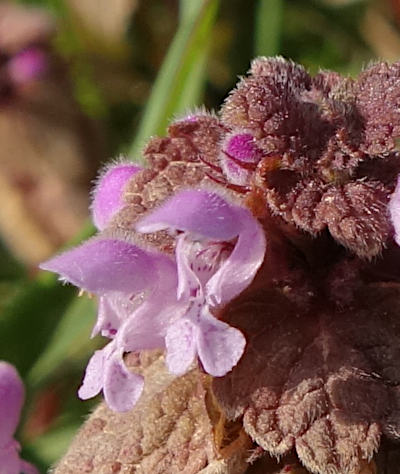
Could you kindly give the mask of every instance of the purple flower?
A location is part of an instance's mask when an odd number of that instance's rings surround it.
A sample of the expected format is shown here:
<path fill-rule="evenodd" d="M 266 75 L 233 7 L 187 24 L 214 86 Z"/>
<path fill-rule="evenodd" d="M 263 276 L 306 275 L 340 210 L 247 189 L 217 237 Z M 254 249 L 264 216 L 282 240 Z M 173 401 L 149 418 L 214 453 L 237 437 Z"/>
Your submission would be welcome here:
<path fill-rule="evenodd" d="M 10 59 L 7 65 L 7 71 L 12 81 L 17 84 L 23 84 L 40 78 L 46 71 L 48 64 L 48 59 L 45 52 L 39 49 L 40 48 L 31 47 L 20 52 Z"/>
<path fill-rule="evenodd" d="M 263 230 L 247 209 L 229 203 L 216 193 L 204 190 L 187 190 L 177 194 L 152 213 L 141 220 L 136 227 L 141 232 L 152 232 L 167 229 L 183 231 L 177 238 L 176 256 L 178 271 L 178 299 L 185 306 L 181 317 L 170 325 L 166 333 L 167 364 L 171 372 L 179 375 L 185 373 L 198 355 L 206 372 L 214 376 L 223 376 L 235 366 L 242 355 L 245 345 L 245 339 L 240 331 L 215 318 L 212 312 L 230 301 L 242 292 L 252 281 L 263 260 L 266 246 Z"/>
<path fill-rule="evenodd" d="M 38 472 L 34 466 L 19 458 L 19 453 L 20 447 L 18 442 L 13 439 L 13 435 L 17 427 L 24 399 L 24 389 L 22 381 L 14 367 L 6 362 L 0 361 L 0 459 L 1 474 L 20 474 L 20 472 L 27 474 L 37 474 Z"/>
<path fill-rule="evenodd" d="M 245 346 L 245 339 L 240 331 L 217 319 L 213 313 L 234 298 L 250 284 L 263 260 L 265 249 L 264 235 L 261 227 L 248 210 L 228 202 L 217 194 L 206 191 L 184 191 L 175 196 L 158 209 L 140 221 L 138 228 L 145 233 L 167 228 L 183 231 L 177 238 L 175 261 L 166 255 L 118 238 L 97 237 L 42 264 L 41 268 L 58 273 L 63 280 L 99 297 L 99 311 L 92 335 L 100 334 L 112 340 L 107 346 L 96 352 L 89 361 L 79 395 L 83 399 L 91 398 L 102 391 L 109 407 L 119 412 L 130 410 L 138 400 L 143 389 L 143 379 L 126 368 L 123 359 L 124 352 L 167 347 L 167 365 L 173 374 L 184 374 L 198 355 L 206 371 L 215 376 L 222 376 L 238 363 Z M 121 194 L 126 183 L 139 168 L 121 163 L 108 170 L 101 178 L 95 190 L 92 208 L 94 221 L 99 229 L 103 229 L 123 205 Z"/>
<path fill-rule="evenodd" d="M 98 320 L 92 334 L 100 333 L 114 340 L 102 350 L 95 353 L 89 362 L 79 396 L 84 399 L 94 396 L 102 390 L 109 406 L 116 411 L 126 411 L 132 408 L 140 396 L 143 386 L 143 381 L 141 377 L 128 371 L 123 362 L 123 353 L 128 351 L 163 347 L 166 328 L 176 313 L 167 310 L 173 302 L 174 293 L 177 283 L 175 263 L 168 257 L 159 253 L 146 251 L 133 244 L 117 239 L 93 238 L 82 245 L 53 258 L 40 267 L 60 274 L 62 279 L 100 297 Z"/>
<path fill-rule="evenodd" d="M 173 295 L 177 285 L 176 266 L 169 257 L 142 249 L 135 245 L 116 238 L 93 238 L 82 245 L 53 258 L 42 264 L 40 268 L 58 273 L 63 281 L 71 283 L 88 292 L 96 294 L 99 298 L 99 307 L 97 321 L 92 332 L 92 337 L 99 333 L 114 340 L 102 350 L 95 352 L 88 364 L 84 380 L 78 395 L 83 399 L 91 398 L 103 390 L 106 401 L 111 408 L 117 411 L 126 411 L 132 408 L 140 396 L 143 388 L 143 381 L 141 377 L 128 371 L 123 362 L 123 353 L 129 350 L 137 350 L 163 346 L 166 324 L 163 318 L 171 318 L 171 314 L 161 310 L 169 302 L 168 295 Z M 93 219 L 97 227 L 102 230 L 123 205 L 122 195 L 124 186 L 133 174 L 141 169 L 125 162 L 110 167 L 100 178 L 95 189 L 92 204 Z M 168 272 L 169 278 L 163 280 L 163 272 Z M 154 300 L 157 304 L 147 303 L 147 299 Z M 142 305 L 147 311 L 139 310 Z M 168 288 L 173 284 L 173 292 Z M 135 334 L 129 338 L 131 330 Z M 152 319 L 152 311 L 156 313 Z M 120 336 L 115 338 L 120 330 Z M 151 328 L 148 321 L 152 321 Z"/>
<path fill-rule="evenodd" d="M 92 217 L 95 225 L 99 230 L 103 230 L 107 225 L 115 214 L 123 207 L 123 201 L 122 197 L 124 187 L 131 177 L 143 168 L 129 163 L 120 163 L 106 167 L 103 173 L 101 174 L 93 193 L 92 210 Z"/>

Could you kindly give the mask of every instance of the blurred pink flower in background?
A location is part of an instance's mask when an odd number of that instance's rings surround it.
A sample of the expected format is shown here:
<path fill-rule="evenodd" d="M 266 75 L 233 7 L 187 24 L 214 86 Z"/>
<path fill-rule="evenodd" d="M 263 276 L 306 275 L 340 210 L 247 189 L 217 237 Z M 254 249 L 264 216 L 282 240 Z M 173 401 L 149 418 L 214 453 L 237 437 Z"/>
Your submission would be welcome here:
<path fill-rule="evenodd" d="M 25 474 L 38 474 L 37 469 L 32 465 L 19 457 L 20 444 L 13 438 L 13 436 L 18 424 L 24 399 L 24 389 L 22 381 L 15 368 L 10 364 L 0 360 L 0 463 L 0 472 L 3 474 L 19 474 L 22 472 Z"/>

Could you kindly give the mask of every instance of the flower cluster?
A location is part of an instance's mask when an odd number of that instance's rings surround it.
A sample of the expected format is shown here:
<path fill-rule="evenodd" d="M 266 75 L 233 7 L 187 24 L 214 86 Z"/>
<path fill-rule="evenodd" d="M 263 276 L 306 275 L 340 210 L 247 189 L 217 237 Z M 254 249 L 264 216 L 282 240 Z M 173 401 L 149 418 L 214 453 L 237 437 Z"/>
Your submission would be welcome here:
<path fill-rule="evenodd" d="M 23 384 L 17 372 L 13 366 L 0 360 L 0 417 L 1 421 L 0 426 L 0 468 L 2 474 L 20 474 L 21 472 L 25 474 L 37 474 L 38 472 L 34 466 L 24 460 L 20 459 L 19 454 L 20 447 L 18 442 L 12 438 L 17 427 L 24 398 L 24 389 Z"/>
<path fill-rule="evenodd" d="M 109 406 L 116 411 L 129 411 L 138 400 L 143 388 L 142 377 L 129 371 L 123 361 L 123 353 L 154 348 L 166 348 L 166 361 L 169 371 L 180 376 L 189 370 L 197 356 L 206 372 L 214 376 L 223 376 L 237 364 L 246 345 L 243 333 L 215 317 L 217 310 L 240 294 L 252 281 L 264 258 L 265 242 L 263 229 L 248 210 L 213 191 L 204 189 L 190 189 L 179 192 L 136 223 L 136 230 L 141 233 L 152 233 L 164 230 L 175 233 L 176 239 L 175 257 L 141 245 L 121 235 L 101 235 L 42 264 L 41 268 L 59 273 L 62 279 L 99 296 L 99 312 L 93 335 L 100 334 L 112 340 L 105 348 L 95 353 L 89 362 L 79 396 L 83 399 L 93 397 L 102 390 Z M 94 192 L 92 209 L 94 222 L 99 230 L 104 229 L 123 204 L 121 198 L 125 183 L 141 168 L 122 163 L 110 167 L 101 177 Z"/>
<path fill-rule="evenodd" d="M 293 451 L 310 472 L 358 474 L 376 453 L 383 435 L 389 444 L 400 438 L 400 324 L 400 153 L 397 148 L 400 129 L 400 64 L 373 64 L 355 80 L 328 71 L 312 77 L 300 66 L 280 58 L 259 58 L 227 99 L 219 116 L 200 111 L 171 124 L 165 137 L 152 138 L 143 152 L 149 166 L 143 169 L 123 162 L 110 167 L 100 178 L 93 195 L 93 221 L 101 233 L 87 242 L 44 263 L 42 268 L 58 273 L 62 279 L 99 296 L 99 312 L 93 334 L 100 333 L 111 341 L 91 358 L 79 394 L 84 399 L 103 391 L 107 404 L 117 412 L 132 409 L 143 389 L 143 378 L 127 369 L 123 354 L 154 348 L 164 349 L 167 369 L 182 378 L 193 367 L 212 375 L 211 390 L 224 419 L 236 419 L 259 452 L 282 458 Z"/>

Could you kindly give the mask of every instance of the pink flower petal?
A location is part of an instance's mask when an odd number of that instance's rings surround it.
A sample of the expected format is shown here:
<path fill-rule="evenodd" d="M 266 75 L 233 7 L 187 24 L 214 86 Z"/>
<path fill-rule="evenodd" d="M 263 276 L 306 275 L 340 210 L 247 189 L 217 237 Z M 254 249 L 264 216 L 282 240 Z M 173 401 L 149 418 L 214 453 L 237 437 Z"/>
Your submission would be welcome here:
<path fill-rule="evenodd" d="M 148 289 L 142 303 L 135 308 L 125 320 L 119 329 L 116 337 L 118 346 L 123 347 L 125 351 L 135 351 L 145 349 L 159 348 L 164 347 L 164 338 L 166 333 L 167 327 L 183 313 L 186 305 L 177 301 L 176 294 L 177 282 L 178 276 L 175 262 L 168 257 L 164 256 L 160 256 L 155 265 L 156 273 L 154 276 L 156 282 L 153 287 Z"/>
<path fill-rule="evenodd" d="M 114 307 L 113 302 L 107 297 L 103 296 L 99 298 L 98 307 L 97 320 L 95 325 L 93 328 L 91 335 L 92 338 L 101 333 L 105 337 L 111 338 L 115 334 L 121 323 L 120 316 L 119 318 L 118 313 Z"/>
<path fill-rule="evenodd" d="M 117 335 L 117 344 L 126 351 L 134 351 L 151 349 L 164 347 L 164 338 L 168 327 L 171 321 L 177 317 L 177 309 L 179 305 L 174 305 L 167 303 L 162 296 L 154 300 L 150 294 L 150 298 L 129 317 L 120 328 Z"/>
<path fill-rule="evenodd" d="M 91 358 L 87 366 L 83 382 L 79 389 L 78 394 L 79 398 L 85 400 L 93 397 L 97 395 L 102 390 L 103 386 L 103 378 L 105 361 L 110 350 L 111 343 L 103 349 L 96 351 Z"/>
<path fill-rule="evenodd" d="M 252 175 L 250 171 L 245 169 L 231 159 L 224 156 L 220 161 L 223 172 L 228 179 L 230 183 L 236 184 L 242 186 L 246 186 L 249 182 Z"/>
<path fill-rule="evenodd" d="M 19 421 L 20 414 L 24 399 L 24 387 L 21 379 L 15 368 L 10 364 L 6 362 L 0 361 L 0 446 L 4 446 L 11 440 Z"/>
<path fill-rule="evenodd" d="M 20 471 L 24 474 L 39 474 L 39 472 L 36 468 L 36 467 L 32 465 L 32 464 L 22 460 L 20 462 Z"/>
<path fill-rule="evenodd" d="M 190 260 L 191 243 L 186 240 L 188 240 L 184 234 L 177 238 L 176 251 L 176 259 L 179 278 L 178 280 L 177 295 L 179 299 L 183 298 L 187 300 L 193 295 L 201 291 L 202 291 L 201 285 L 199 280 L 195 273 L 190 266 L 191 261 Z"/>
<path fill-rule="evenodd" d="M 194 324 L 187 318 L 180 318 L 168 328 L 166 339 L 166 349 L 167 347 L 166 362 L 167 366 L 170 372 L 177 375 L 183 375 L 188 371 L 196 356 L 197 351 L 196 344 L 196 332 L 197 330 Z"/>
<path fill-rule="evenodd" d="M 112 218 L 124 205 L 122 197 L 125 185 L 133 175 L 143 168 L 129 163 L 121 163 L 107 168 L 100 177 L 94 190 L 92 206 L 92 215 L 94 224 L 99 230 L 103 230 L 108 224 Z"/>
<path fill-rule="evenodd" d="M 244 351 L 246 341 L 242 333 L 237 329 L 215 318 L 209 313 L 204 316 L 205 310 L 200 320 L 197 341 L 198 354 L 205 370 L 209 374 L 217 377 L 225 375 L 228 372 L 237 364 Z"/>
<path fill-rule="evenodd" d="M 237 243 L 231 254 L 207 284 L 207 294 L 212 304 L 220 304 L 228 302 L 235 297 L 249 285 L 262 263 L 266 247 L 264 232 L 261 226 L 248 209 L 227 202 L 220 195 L 207 191 L 201 190 L 199 191 L 184 191 L 178 194 L 143 219 L 138 222 L 137 229 L 142 232 L 150 232 L 167 228 L 171 228 L 190 232 L 195 240 L 197 234 L 207 239 L 215 239 L 221 241 L 230 241 L 238 237 Z M 178 294 L 182 295 L 194 282 L 188 280 L 189 272 L 185 270 L 187 281 L 180 277 L 179 282 Z M 179 268 L 184 271 L 184 267 L 180 263 L 180 257 L 178 253 L 177 258 Z"/>
<path fill-rule="evenodd" d="M 130 243 L 115 239 L 109 239 L 93 238 L 80 246 L 55 257 L 40 265 L 40 268 L 60 274 L 61 278 L 83 289 L 100 295 L 110 291 L 117 291 L 131 293 L 136 293 L 141 291 L 152 284 L 155 278 L 154 261 L 158 259 L 158 254 L 152 254 Z"/>
<path fill-rule="evenodd" d="M 394 193 L 393 193 L 389 203 L 389 211 L 392 223 L 395 231 L 394 238 L 397 244 L 400 245 L 400 178 L 399 176 L 397 183 Z"/>
<path fill-rule="evenodd" d="M 105 400 L 111 409 L 118 412 L 125 412 L 131 410 L 138 401 L 143 390 L 144 382 L 142 376 L 133 373 L 128 370 L 125 365 L 122 358 L 122 351 L 116 351 L 107 359 L 104 377 L 104 385 L 103 389 Z"/>
<path fill-rule="evenodd" d="M 132 299 L 131 295 L 127 296 L 126 294 L 119 292 L 110 292 L 105 296 L 99 297 L 99 306 L 96 325 L 94 326 L 91 337 L 93 337 L 100 333 L 103 337 L 113 338 L 124 320 L 128 318 L 130 314 L 132 314 L 138 304 L 135 298 Z"/>
<path fill-rule="evenodd" d="M 230 204 L 218 194 L 204 190 L 186 190 L 178 193 L 168 200 L 158 208 L 142 219 L 137 223 L 136 228 L 139 232 L 148 233 L 170 228 L 190 232 L 210 239 L 223 240 L 230 240 L 237 236 L 241 226 L 237 219 L 236 209 L 241 209 L 240 207 Z"/>
<path fill-rule="evenodd" d="M 1 474 L 20 474 L 21 462 L 19 455 L 19 444 L 15 440 L 11 439 L 5 446 L 0 445 L 0 470 Z"/>
<path fill-rule="evenodd" d="M 266 243 L 264 231 L 256 219 L 246 209 L 241 209 L 237 211 L 237 219 L 239 219 L 242 227 L 239 234 L 236 244 L 232 252 L 219 269 L 210 279 L 206 285 L 206 292 L 210 300 L 214 299 L 216 304 L 225 304 L 241 293 L 246 288 L 247 288 L 255 276 L 263 261 L 266 249 Z"/>

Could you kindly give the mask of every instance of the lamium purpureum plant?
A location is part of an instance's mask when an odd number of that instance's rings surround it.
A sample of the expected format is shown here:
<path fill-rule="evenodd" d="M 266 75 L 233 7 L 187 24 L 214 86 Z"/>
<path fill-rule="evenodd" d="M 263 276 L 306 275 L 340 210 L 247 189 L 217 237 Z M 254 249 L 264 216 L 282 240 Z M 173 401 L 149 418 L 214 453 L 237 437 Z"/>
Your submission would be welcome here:
<path fill-rule="evenodd" d="M 218 116 L 199 111 L 171 124 L 166 137 L 151 139 L 144 152 L 148 167 L 142 168 L 123 162 L 111 165 L 99 179 L 93 197 L 92 214 L 100 234 L 85 243 L 46 262 L 41 267 L 58 273 L 62 279 L 98 296 L 100 312 L 93 332 L 110 339 L 106 346 L 91 357 L 78 395 L 85 400 L 103 391 L 105 402 L 90 416 L 55 473 L 89 472 L 192 473 L 293 472 L 302 464 L 309 472 L 352 474 L 396 471 L 396 442 L 400 437 L 400 188 L 397 183 L 400 170 L 400 64 L 375 63 L 353 80 L 324 70 L 313 78 L 300 66 L 280 58 L 259 58 L 227 99 Z"/>

